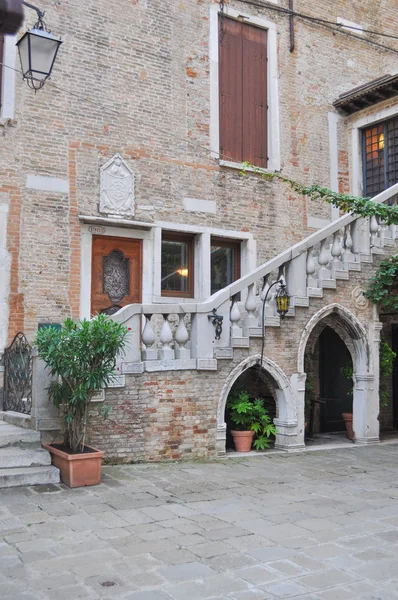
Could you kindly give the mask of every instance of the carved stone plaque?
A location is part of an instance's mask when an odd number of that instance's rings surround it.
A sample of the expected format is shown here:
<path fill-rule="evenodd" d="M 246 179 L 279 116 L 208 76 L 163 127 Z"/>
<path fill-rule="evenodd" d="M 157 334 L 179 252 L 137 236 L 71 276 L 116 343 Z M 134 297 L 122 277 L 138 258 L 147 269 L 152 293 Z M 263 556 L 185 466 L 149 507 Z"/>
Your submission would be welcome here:
<path fill-rule="evenodd" d="M 135 212 L 134 193 L 134 177 L 133 173 L 123 159 L 120 154 L 117 154 L 101 167 L 100 176 L 100 212 L 110 215 L 121 216 L 134 216 Z"/>
<path fill-rule="evenodd" d="M 352 299 L 354 304 L 357 309 L 361 310 L 365 310 L 369 305 L 369 300 L 364 296 L 364 292 L 365 290 L 358 286 L 353 289 L 352 294 Z"/>

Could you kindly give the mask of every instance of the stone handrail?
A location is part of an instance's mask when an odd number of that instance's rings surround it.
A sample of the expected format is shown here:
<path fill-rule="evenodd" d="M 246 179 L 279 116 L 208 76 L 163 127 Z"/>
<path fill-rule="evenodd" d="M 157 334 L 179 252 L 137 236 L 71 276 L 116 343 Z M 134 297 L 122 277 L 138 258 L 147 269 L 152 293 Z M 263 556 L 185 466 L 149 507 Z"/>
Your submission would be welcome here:
<path fill-rule="evenodd" d="M 249 336 L 261 332 L 260 308 L 270 284 L 268 280 L 273 271 L 286 279 L 290 294 L 297 305 L 306 306 L 308 290 L 314 295 L 321 293 L 323 287 L 334 287 L 336 278 L 347 279 L 349 269 L 359 269 L 360 260 L 370 260 L 373 252 L 381 251 L 385 243 L 397 236 L 395 226 L 385 227 L 376 217 L 362 218 L 352 214 L 346 214 L 319 230 L 214 294 L 205 301 L 197 303 L 193 302 L 158 304 L 134 304 L 126 306 L 112 316 L 114 320 L 129 327 L 129 347 L 124 364 L 126 372 L 175 368 L 217 368 L 215 358 L 217 349 L 249 346 Z M 398 191 L 397 183 L 375 197 L 372 201 L 380 203 L 396 198 Z M 215 329 L 212 315 L 213 309 L 224 319 L 221 339 L 215 339 Z M 265 316 L 269 324 L 279 325 L 279 319 L 269 301 L 265 306 Z M 163 320 L 155 333 L 151 320 L 153 315 L 162 315 Z M 170 325 L 169 315 L 175 315 L 174 333 Z M 320 245 L 318 255 L 314 256 L 315 248 Z M 262 292 L 256 289 L 259 281 Z"/>

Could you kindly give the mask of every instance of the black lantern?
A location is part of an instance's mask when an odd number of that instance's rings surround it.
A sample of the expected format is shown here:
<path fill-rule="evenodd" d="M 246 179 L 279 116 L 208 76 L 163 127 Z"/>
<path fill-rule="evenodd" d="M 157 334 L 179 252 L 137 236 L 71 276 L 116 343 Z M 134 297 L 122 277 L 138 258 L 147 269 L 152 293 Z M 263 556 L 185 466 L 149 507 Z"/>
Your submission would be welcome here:
<path fill-rule="evenodd" d="M 27 82 L 30 87 L 36 90 L 41 89 L 44 85 L 46 80 L 50 77 L 57 54 L 62 41 L 48 31 L 42 18 L 45 14 L 30 5 L 26 4 L 37 11 L 38 15 L 38 22 L 34 25 L 33 29 L 27 31 L 17 43 L 20 59 L 23 77 Z"/>
<path fill-rule="evenodd" d="M 275 297 L 276 301 L 277 309 L 278 314 L 283 318 L 287 313 L 289 309 L 290 305 L 290 297 L 287 290 L 287 286 L 281 283 L 280 286 L 276 293 Z"/>

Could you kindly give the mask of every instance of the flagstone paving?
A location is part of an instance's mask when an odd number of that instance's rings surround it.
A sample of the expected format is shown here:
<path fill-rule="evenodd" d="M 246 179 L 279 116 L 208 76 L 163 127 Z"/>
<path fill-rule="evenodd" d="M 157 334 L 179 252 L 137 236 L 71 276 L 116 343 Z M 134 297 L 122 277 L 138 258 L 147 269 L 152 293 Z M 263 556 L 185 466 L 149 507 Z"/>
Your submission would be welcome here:
<path fill-rule="evenodd" d="M 341 449 L 297 454 L 229 459 L 200 463 L 106 466 L 102 486 L 71 490 L 61 485 L 28 487 L 0 490 L 0 600 L 94 599 L 149 600 L 259 600 L 293 598 L 309 600 L 390 600 L 398 598 L 398 443 L 364 448 Z"/>

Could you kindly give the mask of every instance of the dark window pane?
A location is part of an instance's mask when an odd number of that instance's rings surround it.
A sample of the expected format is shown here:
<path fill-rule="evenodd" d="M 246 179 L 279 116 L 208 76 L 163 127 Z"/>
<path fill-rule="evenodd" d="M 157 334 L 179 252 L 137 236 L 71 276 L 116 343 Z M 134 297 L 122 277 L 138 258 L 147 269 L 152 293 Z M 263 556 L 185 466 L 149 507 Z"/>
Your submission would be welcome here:
<path fill-rule="evenodd" d="M 364 157 L 364 191 L 365 195 L 372 197 L 398 182 L 398 118 L 394 118 L 387 121 L 365 129 L 363 133 L 364 139 L 363 147 Z"/>
<path fill-rule="evenodd" d="M 211 294 L 212 294 L 235 281 L 237 269 L 237 250 L 235 247 L 231 247 L 212 245 L 211 248 Z"/>
<path fill-rule="evenodd" d="M 172 240 L 162 240 L 161 285 L 162 290 L 167 291 L 181 292 L 187 294 L 189 291 L 190 271 L 189 273 L 190 263 L 189 257 L 190 251 L 190 242 L 186 241 Z"/>

